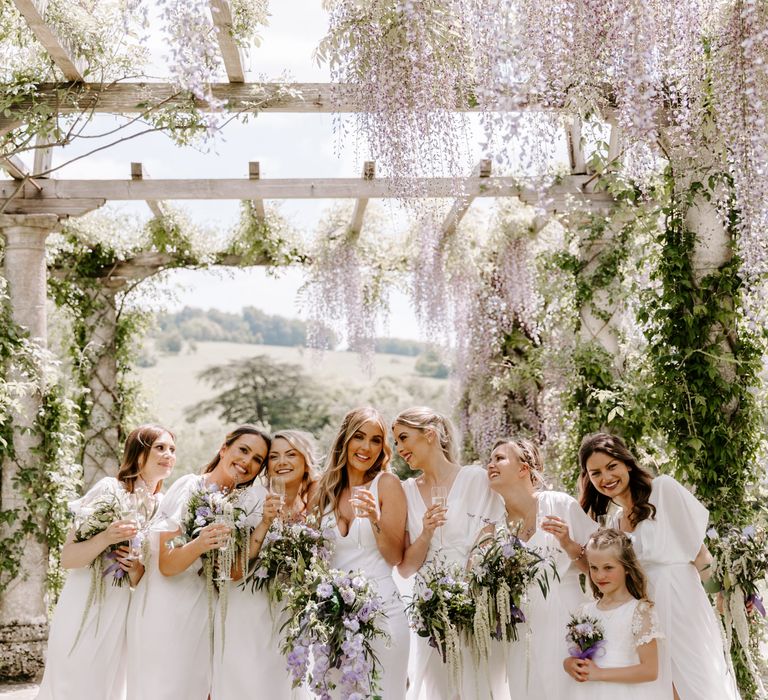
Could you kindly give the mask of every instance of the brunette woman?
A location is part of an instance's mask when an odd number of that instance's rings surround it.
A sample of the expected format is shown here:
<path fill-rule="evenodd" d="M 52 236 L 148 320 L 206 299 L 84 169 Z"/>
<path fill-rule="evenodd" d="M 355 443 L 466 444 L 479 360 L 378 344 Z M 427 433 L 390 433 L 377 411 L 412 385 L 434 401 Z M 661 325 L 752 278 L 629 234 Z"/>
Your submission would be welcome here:
<path fill-rule="evenodd" d="M 304 689 L 293 689 L 291 675 L 285 671 L 285 658 L 280 652 L 281 641 L 280 632 L 284 620 L 278 603 L 271 605 L 265 590 L 252 591 L 248 581 L 243 586 L 241 580 L 232 580 L 228 585 L 226 611 L 219 606 L 214 632 L 214 649 L 211 700 L 240 700 L 254 694 L 254 679 L 257 679 L 259 697 L 296 700 L 307 695 Z M 247 499 L 242 500 L 249 512 L 248 523 L 252 530 L 249 554 L 252 561 L 257 557 L 267 532 L 278 517 L 283 524 L 304 520 L 317 482 L 314 440 L 310 434 L 299 430 L 283 430 L 273 436 L 267 462 L 262 465 L 259 475 L 266 476 L 270 492 L 257 480 L 247 489 Z"/>
<path fill-rule="evenodd" d="M 127 543 L 138 534 L 138 523 L 131 514 L 130 495 L 143 489 L 151 502 L 159 493 L 164 479 L 169 476 L 175 463 L 175 440 L 173 434 L 162 426 L 146 424 L 138 427 L 127 438 L 117 478 L 105 477 L 98 482 L 81 498 L 68 504 L 78 528 L 99 507 L 113 502 L 122 513 L 103 531 L 84 541 L 75 541 L 76 529 L 69 531 L 61 556 L 61 564 L 69 573 L 51 623 L 45 672 L 38 696 L 39 700 L 76 698 L 84 700 L 123 700 L 126 692 L 126 622 L 132 587 L 138 584 L 145 570 L 138 558 L 129 557 L 128 547 L 124 546 L 108 554 L 107 549 L 119 543 Z M 129 579 L 120 586 L 110 584 L 118 569 Z M 92 600 L 92 591 L 99 588 L 100 581 L 104 598 Z"/>
<path fill-rule="evenodd" d="M 655 602 L 661 626 L 667 640 L 660 658 L 660 681 L 672 680 L 678 700 L 733 700 L 739 696 L 734 679 L 728 671 L 715 613 L 701 584 L 702 580 L 709 578 L 711 557 L 704 544 L 709 512 L 689 491 L 671 477 L 664 475 L 655 478 L 640 466 L 621 438 L 606 432 L 584 436 L 579 453 L 582 509 L 594 518 L 607 514 L 610 502 L 622 508 L 611 524 L 630 534 L 639 561 L 647 575 L 651 597 Z"/>
<path fill-rule="evenodd" d="M 202 489 L 232 490 L 245 488 L 251 483 L 267 459 L 270 443 L 270 437 L 256 426 L 242 425 L 228 434 L 217 453 L 199 474 L 184 475 L 173 484 L 163 501 L 155 527 L 158 532 L 158 569 L 149 571 L 147 595 L 134 633 L 141 642 L 137 645 L 129 681 L 129 700 L 207 700 L 210 690 L 212 648 L 209 641 L 209 593 L 205 577 L 200 575 L 202 564 L 200 557 L 207 552 L 227 546 L 232 532 L 227 525 L 215 522 L 204 526 L 194 538 L 179 546 L 172 546 L 181 534 L 191 497 Z"/>
<path fill-rule="evenodd" d="M 402 561 L 406 520 L 406 503 L 400 480 L 388 470 L 392 452 L 386 440 L 386 425 L 380 413 L 373 408 L 365 407 L 352 410 L 345 416 L 334 440 L 319 485 L 314 509 L 321 519 L 324 526 L 332 528 L 335 539 L 332 567 L 348 571 L 361 570 L 377 590 L 384 603 L 385 623 L 388 640 L 377 640 L 374 644 L 374 652 L 381 667 L 381 697 L 385 700 L 401 700 L 405 697 L 409 648 L 409 631 L 403 605 L 392 576 L 394 567 Z"/>
<path fill-rule="evenodd" d="M 465 566 L 472 548 L 488 522 L 503 522 L 504 512 L 503 501 L 490 489 L 485 470 L 478 466 L 460 466 L 453 427 L 448 419 L 428 408 L 418 407 L 401 412 L 394 420 L 393 431 L 398 452 L 411 468 L 421 471 L 421 475 L 404 481 L 408 512 L 408 527 L 405 553 L 398 569 L 403 576 L 412 576 L 439 553 L 446 561 Z M 505 660 L 500 654 L 480 669 L 474 662 L 472 649 L 462 647 L 462 688 L 454 687 L 439 652 L 427 644 L 426 639 L 418 638 L 409 698 L 419 698 L 423 687 L 428 700 L 465 700 L 509 697 L 505 677 Z"/>

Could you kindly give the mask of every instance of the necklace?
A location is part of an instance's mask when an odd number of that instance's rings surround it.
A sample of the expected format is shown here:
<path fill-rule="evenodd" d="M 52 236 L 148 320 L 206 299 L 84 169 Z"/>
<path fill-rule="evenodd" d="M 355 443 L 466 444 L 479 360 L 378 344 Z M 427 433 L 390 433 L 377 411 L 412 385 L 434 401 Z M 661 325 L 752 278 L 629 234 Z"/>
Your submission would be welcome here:
<path fill-rule="evenodd" d="M 512 519 L 509 523 L 513 532 L 521 539 L 525 541 L 529 540 L 537 530 L 536 526 L 538 507 L 538 501 L 534 501 L 533 505 L 522 519 Z"/>

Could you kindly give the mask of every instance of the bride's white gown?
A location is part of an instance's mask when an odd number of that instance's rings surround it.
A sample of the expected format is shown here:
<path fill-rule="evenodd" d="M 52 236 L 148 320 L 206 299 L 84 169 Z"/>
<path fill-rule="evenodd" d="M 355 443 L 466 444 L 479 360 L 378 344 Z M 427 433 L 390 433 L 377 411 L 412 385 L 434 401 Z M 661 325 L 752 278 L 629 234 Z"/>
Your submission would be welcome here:
<path fill-rule="evenodd" d="M 303 688 L 292 689 L 292 680 L 286 664 L 286 659 L 280 652 L 281 641 L 280 628 L 284 620 L 278 609 L 273 613 L 265 589 L 253 592 L 249 583 L 244 588 L 241 581 L 228 582 L 227 608 L 222 631 L 222 613 L 220 596 L 215 619 L 211 700 L 241 700 L 252 697 L 280 700 L 299 700 L 308 696 Z M 263 485 L 254 482 L 240 498 L 240 503 L 249 514 L 248 523 L 251 527 L 256 527 L 261 522 L 264 502 L 267 492 Z"/>
<path fill-rule="evenodd" d="M 341 536 L 335 516 L 326 516 L 323 524 L 331 528 L 335 539 L 331 564 L 333 568 L 345 571 L 360 570 L 376 588 L 383 601 L 385 616 L 383 627 L 389 636 L 389 640 L 379 639 L 374 643 L 374 652 L 380 664 L 379 673 L 380 693 L 383 700 L 401 700 L 405 699 L 410 640 L 409 629 L 402 600 L 393 579 L 393 567 L 386 562 L 379 552 L 369 519 L 353 518 L 347 536 Z M 371 483 L 369 489 L 378 503 L 378 484 L 383 473 L 379 473 Z"/>
<path fill-rule="evenodd" d="M 462 685 L 460 689 L 453 686 L 447 667 L 442 661 L 440 654 L 423 638 L 412 635 L 412 643 L 415 648 L 410 674 L 409 700 L 496 700 L 509 698 L 509 689 L 506 682 L 505 659 L 502 646 L 498 645 L 488 663 L 478 667 L 474 661 L 472 651 L 468 648 L 462 649 Z M 439 552 L 446 560 L 464 566 L 479 534 L 489 522 L 499 523 L 504 521 L 504 507 L 502 499 L 489 488 L 486 472 L 482 467 L 466 466 L 459 470 L 447 498 L 447 522 L 442 528 L 442 545 L 440 530 L 436 531 L 431 541 L 425 564 L 432 560 Z M 427 507 L 414 479 L 403 482 L 408 505 L 408 530 L 411 542 L 415 541 L 422 532 L 423 517 Z"/>
<path fill-rule="evenodd" d="M 104 600 L 100 603 L 94 602 L 86 612 L 86 604 L 91 584 L 91 567 L 70 570 L 54 613 L 49 635 L 44 676 L 37 696 L 38 700 L 118 700 L 125 698 L 125 680 L 126 620 L 131 593 L 127 583 L 120 587 L 111 585 L 111 575 L 107 575 Z M 123 490 L 122 483 L 111 476 L 99 481 L 81 498 L 69 504 L 69 509 L 77 518 L 100 498 Z M 85 619 L 78 643 L 74 644 L 85 614 Z"/>

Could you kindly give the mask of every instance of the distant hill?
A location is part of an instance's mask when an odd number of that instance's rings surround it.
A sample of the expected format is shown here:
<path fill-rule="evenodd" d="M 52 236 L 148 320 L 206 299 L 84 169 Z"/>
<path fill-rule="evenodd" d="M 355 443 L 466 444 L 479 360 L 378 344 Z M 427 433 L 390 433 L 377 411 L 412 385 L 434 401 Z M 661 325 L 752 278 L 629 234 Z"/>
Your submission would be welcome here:
<path fill-rule="evenodd" d="M 226 312 L 214 309 L 206 310 L 186 306 L 182 311 L 158 314 L 158 330 L 155 334 L 159 349 L 174 352 L 180 351 L 183 341 L 204 342 L 208 341 L 295 347 L 306 346 L 307 324 L 303 321 L 266 313 L 254 307 L 244 307 L 241 313 Z M 418 356 L 426 349 L 426 345 L 419 341 L 395 338 L 378 338 L 375 342 L 375 352 L 407 356 Z"/>

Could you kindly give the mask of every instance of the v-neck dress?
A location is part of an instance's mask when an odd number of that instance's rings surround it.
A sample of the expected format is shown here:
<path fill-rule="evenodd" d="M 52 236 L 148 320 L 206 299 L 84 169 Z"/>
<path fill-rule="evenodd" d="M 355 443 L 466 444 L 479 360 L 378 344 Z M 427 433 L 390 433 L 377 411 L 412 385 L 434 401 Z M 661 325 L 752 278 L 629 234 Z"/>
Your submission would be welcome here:
<path fill-rule="evenodd" d="M 376 588 L 383 601 L 385 614 L 384 627 L 390 639 L 379 639 L 373 644 L 375 654 L 380 664 L 379 671 L 380 693 L 383 700 L 401 700 L 405 699 L 410 642 L 409 630 L 403 603 L 393 578 L 393 568 L 382 556 L 377 545 L 370 521 L 366 518 L 352 518 L 346 537 L 341 535 L 335 515 L 331 514 L 323 518 L 323 524 L 331 528 L 335 542 L 331 563 L 334 568 L 345 571 L 360 570 Z M 378 473 L 368 488 L 378 503 L 378 487 L 382 473 Z"/>
<path fill-rule="evenodd" d="M 502 499 L 490 489 L 485 469 L 477 466 L 465 466 L 460 469 L 448 494 L 446 523 L 442 528 L 442 544 L 440 529 L 434 533 L 425 561 L 425 565 L 439 554 L 449 562 L 465 566 L 470 552 L 483 528 L 490 522 L 502 522 L 504 518 L 504 507 Z M 509 698 L 505 669 L 505 661 L 502 645 L 494 650 L 488 663 L 476 665 L 470 647 L 462 647 L 462 688 L 453 687 L 449 672 L 438 651 L 429 645 L 426 639 L 418 637 L 415 642 L 415 657 L 412 664 L 408 700 L 497 700 Z M 408 505 L 408 532 L 412 543 L 420 536 L 423 528 L 423 517 L 427 508 L 415 479 L 408 479 L 403 483 Z"/>
<path fill-rule="evenodd" d="M 648 577 L 650 598 L 655 602 L 661 626 L 667 640 L 667 652 L 660 657 L 660 677 L 671 680 L 681 700 L 735 700 L 740 697 L 735 680 L 729 672 L 716 616 L 693 562 L 703 544 L 709 516 L 708 510 L 683 486 L 669 475 L 654 478 L 649 502 L 657 508 L 655 517 L 640 522 L 630 536 L 639 561 Z"/>
<path fill-rule="evenodd" d="M 558 700 L 569 697 L 566 690 L 569 678 L 562 668 L 562 661 L 567 656 L 566 627 L 571 615 L 589 600 L 580 585 L 579 570 L 560 547 L 555 537 L 539 527 L 526 544 L 554 565 L 559 579 L 553 575 L 550 566 L 545 566 L 549 582 L 549 591 L 545 599 L 535 582 L 528 591 L 528 599 L 523 606 L 526 622 L 518 625 L 518 640 L 510 645 L 507 668 L 510 691 L 515 700 Z M 571 539 L 583 546 L 598 526 L 581 508 L 577 501 L 569 495 L 558 491 L 540 491 L 537 495 L 537 519 L 548 516 L 556 516 L 567 523 Z"/>

